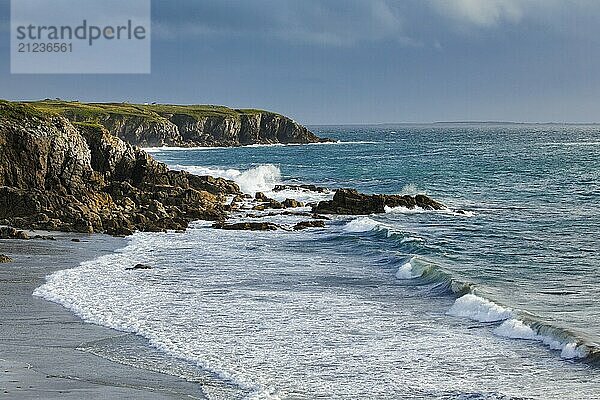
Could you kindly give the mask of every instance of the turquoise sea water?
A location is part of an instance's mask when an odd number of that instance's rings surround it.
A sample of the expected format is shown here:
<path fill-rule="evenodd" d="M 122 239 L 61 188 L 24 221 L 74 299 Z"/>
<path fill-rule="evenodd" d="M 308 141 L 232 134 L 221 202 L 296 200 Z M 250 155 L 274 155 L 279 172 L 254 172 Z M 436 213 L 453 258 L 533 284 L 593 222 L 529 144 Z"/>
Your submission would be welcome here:
<path fill-rule="evenodd" d="M 270 195 L 314 201 L 328 196 L 297 192 L 271 193 L 275 183 L 312 183 L 333 188 L 350 186 L 369 193 L 425 193 L 449 206 L 446 212 L 430 212 L 395 209 L 380 215 L 332 218 L 325 230 L 254 233 L 217 231 L 200 222 L 184 234 L 136 234 L 126 249 L 54 275 L 35 293 L 66 305 L 87 320 L 140 334 L 169 357 L 185 360 L 227 386 L 227 390 L 209 384 L 203 393 L 211 398 L 372 398 L 557 399 L 600 398 L 600 370 L 598 366 L 600 339 L 600 126 L 520 125 L 437 125 L 311 127 L 316 134 L 340 140 L 337 144 L 298 146 L 271 146 L 222 149 L 153 150 L 153 155 L 175 168 L 233 178 L 246 192 L 265 191 Z M 144 275 L 133 275 L 123 269 L 134 261 L 160 266 Z M 293 216 L 274 216 L 272 221 L 294 224 Z"/>

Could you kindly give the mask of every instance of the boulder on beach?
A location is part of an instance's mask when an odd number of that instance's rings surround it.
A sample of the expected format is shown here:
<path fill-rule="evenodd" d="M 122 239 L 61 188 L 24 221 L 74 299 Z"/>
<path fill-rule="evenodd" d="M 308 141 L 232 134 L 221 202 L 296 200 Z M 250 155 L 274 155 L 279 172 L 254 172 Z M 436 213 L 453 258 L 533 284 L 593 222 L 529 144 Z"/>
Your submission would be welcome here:
<path fill-rule="evenodd" d="M 437 210 L 446 208 L 444 205 L 432 199 L 425 195 L 420 194 L 415 196 L 405 195 L 396 195 L 374 194 L 370 195 L 361 193 L 354 189 L 340 189 L 336 191 L 332 201 L 321 201 L 311 209 L 314 213 L 327 214 L 354 215 L 365 215 L 377 213 L 384 213 L 387 207 L 404 207 L 409 209 L 413 209 L 417 207 L 427 210 Z"/>

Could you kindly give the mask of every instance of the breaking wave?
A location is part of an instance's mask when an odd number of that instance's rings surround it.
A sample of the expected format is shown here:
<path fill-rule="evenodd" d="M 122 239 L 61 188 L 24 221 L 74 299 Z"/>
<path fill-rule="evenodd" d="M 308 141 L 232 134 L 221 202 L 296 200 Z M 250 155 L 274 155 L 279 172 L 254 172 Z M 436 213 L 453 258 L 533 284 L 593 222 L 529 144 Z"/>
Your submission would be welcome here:
<path fill-rule="evenodd" d="M 259 192 L 271 191 L 276 185 L 281 183 L 281 172 L 278 166 L 270 164 L 264 164 L 245 171 L 241 171 L 237 169 L 222 169 L 199 166 L 173 165 L 169 167 L 174 170 L 183 170 L 196 175 L 205 175 L 233 180 L 239 185 L 241 190 L 245 193 L 252 194 Z"/>
<path fill-rule="evenodd" d="M 594 364 L 600 363 L 600 351 L 595 344 L 588 342 L 575 333 L 557 327 L 531 316 L 531 314 L 502 305 L 485 297 L 473 283 L 457 279 L 451 272 L 427 259 L 427 257 L 414 255 L 408 259 L 401 260 L 394 276 L 401 281 L 412 282 L 417 285 L 429 285 L 429 292 L 434 295 L 445 294 L 457 297 L 446 314 L 455 317 L 464 318 L 483 323 L 496 324 L 493 333 L 498 336 L 512 339 L 527 340 L 538 342 L 560 353 L 560 357 L 564 359 L 584 359 Z M 368 217 L 360 217 L 352 220 L 342 227 L 343 233 L 361 233 L 384 234 L 388 238 L 402 237 L 399 241 L 400 245 L 412 242 L 422 243 L 423 239 L 395 231 L 392 227 Z"/>

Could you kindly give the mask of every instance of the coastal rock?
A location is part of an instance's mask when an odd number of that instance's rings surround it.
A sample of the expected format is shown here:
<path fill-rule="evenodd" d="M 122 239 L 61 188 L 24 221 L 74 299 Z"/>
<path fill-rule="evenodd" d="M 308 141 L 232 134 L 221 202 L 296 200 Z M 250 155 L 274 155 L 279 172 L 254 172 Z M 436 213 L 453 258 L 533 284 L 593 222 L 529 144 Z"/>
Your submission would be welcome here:
<path fill-rule="evenodd" d="M 92 123 L 72 123 L 62 117 L 49 113 L 44 113 L 30 106 L 0 101 L 0 220 L 9 225 L 21 228 L 91 233 L 102 232 L 114 235 L 131 235 L 135 230 L 156 232 L 171 229 L 184 230 L 192 220 L 203 219 L 217 221 L 227 218 L 223 204 L 226 195 L 240 195 L 240 189 L 234 182 L 219 178 L 196 176 L 183 171 L 172 171 L 164 164 L 156 161 L 145 152 L 124 142 L 111 134 L 101 125 Z"/>
<path fill-rule="evenodd" d="M 265 144 L 292 143 L 296 144 L 328 142 L 333 140 L 319 138 L 302 125 L 282 115 L 262 110 L 234 109 L 220 106 L 200 105 L 183 106 L 179 105 L 143 104 L 88 104 L 73 102 L 44 100 L 40 102 L 28 103 L 39 110 L 56 112 L 73 122 L 82 123 L 94 122 L 101 125 L 111 134 L 130 144 L 145 147 L 168 146 L 190 147 L 207 146 L 222 146 L 226 147 L 256 144 Z"/>
<path fill-rule="evenodd" d="M 149 265 L 139 263 L 132 267 L 126 268 L 126 270 L 148 270 L 153 268 Z"/>
<path fill-rule="evenodd" d="M 376 213 L 384 213 L 386 207 L 404 207 L 410 209 L 418 207 L 428 210 L 434 210 L 445 209 L 444 205 L 424 195 L 408 196 L 410 195 L 389 195 L 377 194 L 369 195 L 360 193 L 354 189 L 340 189 L 336 191 L 333 200 L 320 202 L 311 210 L 315 213 L 326 214 L 355 215 L 366 215 Z"/>
<path fill-rule="evenodd" d="M 309 228 L 324 228 L 326 223 L 322 220 L 313 220 L 311 221 L 302 221 L 296 224 L 293 228 L 295 230 L 303 230 Z"/>
<path fill-rule="evenodd" d="M 29 234 L 27 232 L 20 230 L 18 230 L 12 227 L 0 227 L 0 239 L 14 239 L 29 240 L 30 238 Z"/>
<path fill-rule="evenodd" d="M 13 262 L 13 259 L 3 254 L 0 254 L 0 263 L 9 263 Z"/>
<path fill-rule="evenodd" d="M 276 191 L 291 190 L 301 190 L 314 192 L 321 193 L 325 193 L 330 191 L 328 188 L 316 186 L 316 185 L 305 184 L 301 184 L 299 185 L 275 185 L 273 191 L 278 192 Z"/>
<path fill-rule="evenodd" d="M 280 202 L 276 200 L 272 199 L 268 197 L 263 193 L 258 191 L 255 195 L 255 200 L 260 202 L 263 203 L 253 207 L 254 210 L 264 210 L 268 208 L 275 209 L 282 209 L 286 207 Z"/>
<path fill-rule="evenodd" d="M 219 229 L 230 230 L 239 230 L 262 231 L 274 231 L 279 229 L 279 226 L 273 223 L 265 222 L 249 222 L 231 223 L 231 224 L 219 222 L 214 224 L 213 223 L 213 228 Z"/>
<path fill-rule="evenodd" d="M 256 192 L 255 197 L 256 200 L 262 202 L 267 202 L 270 200 L 264 193 L 260 192 Z"/>
<path fill-rule="evenodd" d="M 294 208 L 303 207 L 304 205 L 303 203 L 293 199 L 288 198 L 282 202 L 282 205 L 286 208 Z"/>

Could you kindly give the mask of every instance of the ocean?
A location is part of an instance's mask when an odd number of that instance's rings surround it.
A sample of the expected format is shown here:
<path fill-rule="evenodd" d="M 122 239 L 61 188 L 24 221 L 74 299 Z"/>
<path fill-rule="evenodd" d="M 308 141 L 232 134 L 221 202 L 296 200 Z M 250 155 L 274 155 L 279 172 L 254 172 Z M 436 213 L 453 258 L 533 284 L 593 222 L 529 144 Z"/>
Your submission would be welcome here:
<path fill-rule="evenodd" d="M 333 197 L 333 192 L 271 191 L 276 184 L 314 184 L 330 188 L 351 187 L 367 193 L 424 193 L 449 206 L 441 211 L 390 209 L 383 215 L 332 217 L 324 230 L 257 232 L 214 230 L 208 222 L 195 222 L 186 233 L 135 233 L 125 248 L 52 275 L 33 294 L 64 305 L 86 321 L 122 330 L 124 336 L 107 342 L 84 344 L 81 349 L 120 362 L 180 376 L 199 384 L 199 397 L 222 399 L 600 399 L 600 126 L 493 124 L 435 124 L 429 125 L 311 126 L 316 135 L 337 139 L 339 143 L 297 146 L 254 146 L 238 148 L 151 149 L 153 156 L 176 169 L 234 179 L 247 194 L 262 191 L 280 201 L 290 196 L 309 203 Z M 305 217 L 274 215 L 257 219 L 291 226 Z M 145 271 L 125 271 L 136 263 L 150 264 L 155 268 Z"/>

